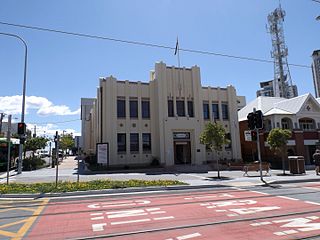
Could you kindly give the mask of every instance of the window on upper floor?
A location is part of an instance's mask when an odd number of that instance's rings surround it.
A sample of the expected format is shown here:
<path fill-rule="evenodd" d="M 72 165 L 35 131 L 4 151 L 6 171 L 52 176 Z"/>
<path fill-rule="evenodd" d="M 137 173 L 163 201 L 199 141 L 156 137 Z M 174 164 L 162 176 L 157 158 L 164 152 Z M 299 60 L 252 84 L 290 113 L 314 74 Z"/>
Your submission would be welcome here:
<path fill-rule="evenodd" d="M 120 98 L 122 99 L 117 99 L 117 117 L 120 118 L 125 118 L 126 116 L 126 112 L 125 99 Z"/>
<path fill-rule="evenodd" d="M 188 116 L 190 117 L 194 117 L 194 112 L 193 101 L 188 100 L 190 101 L 187 102 L 188 108 Z"/>
<path fill-rule="evenodd" d="M 151 150 L 151 134 L 149 133 L 142 133 L 143 148 L 143 152 L 150 152 Z"/>
<path fill-rule="evenodd" d="M 137 133 L 131 133 L 130 136 L 130 152 L 139 152 L 139 134 Z"/>
<path fill-rule="evenodd" d="M 205 120 L 209 120 L 210 119 L 209 112 L 209 104 L 207 103 L 203 103 L 203 116 Z"/>
<path fill-rule="evenodd" d="M 213 103 L 212 106 L 212 116 L 213 120 L 218 120 L 220 119 L 219 114 L 219 107 L 218 103 Z"/>
<path fill-rule="evenodd" d="M 184 117 L 185 115 L 185 105 L 184 100 L 177 100 L 176 103 L 177 111 L 177 115 L 181 117 Z"/>
<path fill-rule="evenodd" d="M 120 152 L 126 152 L 126 134 L 124 133 L 118 133 L 117 136 L 117 151 Z"/>
<path fill-rule="evenodd" d="M 221 105 L 222 109 L 222 116 L 223 120 L 228 120 L 229 119 L 229 115 L 228 104 L 224 103 Z"/>
<path fill-rule="evenodd" d="M 142 106 L 142 118 L 147 119 L 151 118 L 150 117 L 150 101 L 148 100 L 142 100 L 141 104 Z"/>
<path fill-rule="evenodd" d="M 174 115 L 174 111 L 173 100 L 168 100 L 168 117 L 173 117 Z"/>
<path fill-rule="evenodd" d="M 130 118 L 138 118 L 138 100 L 134 99 L 130 99 Z"/>
<path fill-rule="evenodd" d="M 315 129 L 315 123 L 313 119 L 305 118 L 304 119 L 300 119 L 299 122 L 300 128 L 305 131 L 310 131 Z"/>

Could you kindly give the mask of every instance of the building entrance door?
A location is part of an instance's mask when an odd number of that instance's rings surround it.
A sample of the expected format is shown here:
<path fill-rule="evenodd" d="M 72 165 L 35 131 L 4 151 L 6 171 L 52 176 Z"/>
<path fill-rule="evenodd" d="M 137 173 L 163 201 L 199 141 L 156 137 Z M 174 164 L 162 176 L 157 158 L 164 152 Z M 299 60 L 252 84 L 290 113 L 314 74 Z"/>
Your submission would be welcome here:
<path fill-rule="evenodd" d="M 174 150 L 175 164 L 191 164 L 191 150 L 190 141 L 175 141 L 174 144 Z"/>

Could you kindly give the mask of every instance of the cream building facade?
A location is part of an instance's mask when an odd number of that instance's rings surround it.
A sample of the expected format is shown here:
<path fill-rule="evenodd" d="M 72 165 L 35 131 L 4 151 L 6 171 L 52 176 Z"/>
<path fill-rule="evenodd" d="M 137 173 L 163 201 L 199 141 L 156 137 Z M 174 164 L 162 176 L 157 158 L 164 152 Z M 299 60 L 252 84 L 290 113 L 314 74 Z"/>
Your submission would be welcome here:
<path fill-rule="evenodd" d="M 149 165 L 156 158 L 162 166 L 172 166 L 181 164 L 200 165 L 215 161 L 217 156 L 206 150 L 205 146 L 200 144 L 199 137 L 205 126 L 210 121 L 218 121 L 225 127 L 231 141 L 230 145 L 225 147 L 219 158 L 237 161 L 241 159 L 241 148 L 239 135 L 238 112 L 238 100 L 235 89 L 232 85 L 225 88 L 201 86 L 200 68 L 196 66 L 189 68 L 180 68 L 168 66 L 164 63 L 155 63 L 155 70 L 150 72 L 150 83 L 125 81 L 120 81 L 112 76 L 100 79 L 99 86 L 97 90 L 97 98 L 93 100 L 82 100 L 87 106 L 80 108 L 87 110 L 82 112 L 82 129 L 83 149 L 87 154 L 96 152 L 96 143 L 109 143 L 109 166 Z"/>

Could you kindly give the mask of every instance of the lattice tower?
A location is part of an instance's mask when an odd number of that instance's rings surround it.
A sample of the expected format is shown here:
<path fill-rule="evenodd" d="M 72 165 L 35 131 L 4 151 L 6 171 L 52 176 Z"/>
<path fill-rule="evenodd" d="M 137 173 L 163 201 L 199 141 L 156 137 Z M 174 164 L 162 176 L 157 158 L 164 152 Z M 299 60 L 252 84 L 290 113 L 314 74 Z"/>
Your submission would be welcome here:
<path fill-rule="evenodd" d="M 285 11 L 281 9 L 281 5 L 268 15 L 268 25 L 267 27 L 268 31 L 271 35 L 272 43 L 272 47 L 271 56 L 274 60 L 274 71 L 273 90 L 274 96 L 277 97 L 291 98 L 295 96 L 294 95 L 290 72 L 287 60 L 288 50 L 285 44 L 285 40 L 283 26 L 284 19 L 285 15 Z"/>

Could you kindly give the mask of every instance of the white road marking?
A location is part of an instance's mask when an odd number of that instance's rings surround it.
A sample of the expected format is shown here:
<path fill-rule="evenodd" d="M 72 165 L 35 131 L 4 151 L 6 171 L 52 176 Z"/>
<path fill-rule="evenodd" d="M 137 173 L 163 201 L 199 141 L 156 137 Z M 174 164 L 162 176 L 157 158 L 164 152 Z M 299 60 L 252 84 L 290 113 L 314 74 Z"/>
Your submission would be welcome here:
<path fill-rule="evenodd" d="M 291 198 L 292 197 L 281 196 L 277 196 L 280 198 L 287 199 L 288 200 L 299 201 L 299 199 Z"/>
<path fill-rule="evenodd" d="M 94 216 L 103 215 L 103 213 L 92 213 L 89 215 Z"/>
<path fill-rule="evenodd" d="M 151 221 L 151 219 L 139 219 L 137 220 L 122 221 L 120 222 L 111 222 L 111 225 L 115 225 L 126 224 L 133 223 L 144 222 Z"/>
<path fill-rule="evenodd" d="M 227 194 L 210 195 L 206 195 L 194 197 L 189 197 L 183 199 L 187 200 L 203 199 L 219 198 L 226 197 L 234 198 L 233 197 L 235 196 L 230 194 L 229 194 L 225 193 Z"/>
<path fill-rule="evenodd" d="M 270 194 L 258 191 L 250 190 L 250 192 L 256 193 L 264 195 L 270 195 Z"/>
<path fill-rule="evenodd" d="M 152 211 L 161 210 L 159 209 L 161 208 L 148 208 L 145 210 L 149 212 Z"/>
<path fill-rule="evenodd" d="M 136 201 L 131 200 L 129 201 L 125 201 L 110 203 L 97 203 L 88 205 L 88 208 L 92 208 L 96 209 L 103 208 L 108 208 L 119 207 L 128 206 L 145 205 L 150 204 L 150 201 L 148 200 L 134 200 Z"/>
<path fill-rule="evenodd" d="M 270 206 L 266 207 L 260 207 L 244 208 L 234 209 L 230 209 L 228 210 L 236 213 L 240 215 L 248 214 L 252 214 L 260 212 L 276 210 L 280 209 L 280 207 L 276 206 Z"/>
<path fill-rule="evenodd" d="M 105 213 L 109 216 L 107 216 L 109 219 L 114 218 L 122 218 L 129 217 L 142 216 L 147 215 L 149 214 L 142 209 L 138 209 L 136 210 L 127 210 L 117 211 L 109 212 Z"/>
<path fill-rule="evenodd" d="M 313 202 L 309 201 L 305 201 L 305 203 L 316 205 L 320 205 L 320 203 Z"/>
<path fill-rule="evenodd" d="M 159 211 L 155 212 L 151 212 L 151 214 L 162 214 L 167 212 L 165 211 Z"/>
<path fill-rule="evenodd" d="M 187 235 L 177 237 L 177 240 L 182 240 L 189 239 L 197 237 L 200 237 L 202 235 L 199 233 L 195 233 Z"/>
<path fill-rule="evenodd" d="M 101 220 L 105 218 L 102 216 L 98 217 L 91 218 L 91 220 Z"/>
<path fill-rule="evenodd" d="M 174 217 L 173 216 L 169 216 L 167 217 L 163 217 L 153 218 L 153 220 L 161 220 L 174 219 Z"/>
<path fill-rule="evenodd" d="M 105 223 L 100 223 L 98 224 L 92 224 L 92 229 L 94 232 L 99 231 L 103 231 L 104 230 L 104 226 L 108 225 Z"/>
<path fill-rule="evenodd" d="M 258 226 L 269 225 L 273 223 L 271 222 L 261 222 L 257 223 L 249 224 L 252 226 Z"/>
<path fill-rule="evenodd" d="M 209 209 L 214 208 L 220 207 L 235 206 L 248 205 L 255 204 L 258 202 L 254 200 L 250 200 L 248 199 L 246 200 L 235 200 L 227 201 L 215 202 L 211 202 L 203 204 L 200 204 L 200 206 L 207 206 L 205 207 Z"/>

